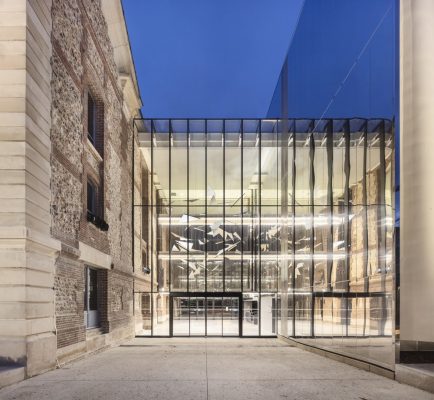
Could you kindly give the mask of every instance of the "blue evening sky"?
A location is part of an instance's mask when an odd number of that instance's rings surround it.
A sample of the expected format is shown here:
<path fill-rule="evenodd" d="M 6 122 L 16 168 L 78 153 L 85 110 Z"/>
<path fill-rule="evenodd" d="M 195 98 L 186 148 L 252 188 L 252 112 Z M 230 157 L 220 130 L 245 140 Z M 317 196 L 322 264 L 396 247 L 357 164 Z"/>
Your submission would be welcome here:
<path fill-rule="evenodd" d="M 304 0 L 123 0 L 123 4 L 143 102 L 143 117 L 264 117 L 267 112 L 289 44 Z"/>

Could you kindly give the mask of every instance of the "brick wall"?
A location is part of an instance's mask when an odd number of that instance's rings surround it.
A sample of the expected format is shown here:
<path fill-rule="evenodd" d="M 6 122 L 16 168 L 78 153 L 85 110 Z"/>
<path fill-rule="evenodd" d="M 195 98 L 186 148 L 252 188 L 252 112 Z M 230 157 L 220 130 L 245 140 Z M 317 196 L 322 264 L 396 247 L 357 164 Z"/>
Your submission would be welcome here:
<path fill-rule="evenodd" d="M 53 218 L 52 235 L 64 243 L 56 264 L 55 288 L 56 292 L 56 317 L 59 348 L 80 343 L 86 339 L 86 329 L 84 319 L 85 264 L 80 258 L 79 243 L 83 243 L 111 257 L 111 270 L 103 269 L 98 270 L 98 300 L 102 333 L 109 333 L 117 329 L 128 329 L 132 326 L 133 302 L 133 287 L 131 250 L 131 173 L 132 125 L 123 112 L 123 92 L 118 82 L 117 69 L 100 0 L 53 0 L 52 12 L 53 26 L 52 42 L 53 46 L 52 111 L 53 127 L 51 131 L 53 152 L 51 185 L 53 196 L 51 211 Z M 101 216 L 109 225 L 108 231 L 102 230 L 87 220 L 87 178 L 95 182 L 100 191 L 99 201 L 102 212 Z M 87 137 L 88 92 L 97 104 L 97 139 L 94 149 Z"/>

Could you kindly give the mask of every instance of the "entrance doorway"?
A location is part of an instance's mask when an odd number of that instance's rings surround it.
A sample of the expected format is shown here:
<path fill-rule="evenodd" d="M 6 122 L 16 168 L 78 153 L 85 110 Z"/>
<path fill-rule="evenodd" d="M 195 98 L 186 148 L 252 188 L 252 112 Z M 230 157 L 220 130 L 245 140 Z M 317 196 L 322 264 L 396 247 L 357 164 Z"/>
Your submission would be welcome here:
<path fill-rule="evenodd" d="M 242 335 L 242 302 L 240 293 L 214 293 L 210 292 L 193 294 L 189 293 L 176 293 L 171 295 L 170 310 L 170 336 L 193 336 L 238 337 Z"/>
<path fill-rule="evenodd" d="M 98 271 L 95 269 L 86 266 L 85 287 L 85 310 L 84 308 L 85 324 L 87 329 L 99 327 L 98 293 Z"/>

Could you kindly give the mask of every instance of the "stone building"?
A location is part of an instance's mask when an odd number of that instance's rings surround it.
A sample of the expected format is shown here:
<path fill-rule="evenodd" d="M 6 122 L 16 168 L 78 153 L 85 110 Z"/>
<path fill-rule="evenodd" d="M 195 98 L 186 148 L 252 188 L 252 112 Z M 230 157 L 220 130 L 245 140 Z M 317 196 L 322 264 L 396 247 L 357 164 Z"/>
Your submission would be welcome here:
<path fill-rule="evenodd" d="M 110 345 L 134 335 L 133 304 L 133 290 L 131 197 L 133 118 L 139 116 L 141 103 L 122 7 L 120 0 L 16 0 L 0 2 L 0 313 L 0 365 L 17 365 L 23 367 L 15 370 L 21 377 L 34 375 L 54 367 L 58 363 Z M 136 281 L 146 281 L 139 270 Z M 140 183 L 140 167 L 136 176 Z"/>

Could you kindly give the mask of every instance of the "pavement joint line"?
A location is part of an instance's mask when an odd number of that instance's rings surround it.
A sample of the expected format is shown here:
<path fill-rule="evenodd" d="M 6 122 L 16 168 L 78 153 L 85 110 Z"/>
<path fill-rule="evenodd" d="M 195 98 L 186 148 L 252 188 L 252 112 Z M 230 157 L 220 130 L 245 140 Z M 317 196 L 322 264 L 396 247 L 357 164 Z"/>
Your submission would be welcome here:
<path fill-rule="evenodd" d="M 203 377 L 205 378 L 189 379 L 89 379 L 67 380 L 63 379 L 55 380 L 43 380 L 33 381 L 27 380 L 27 386 L 32 386 L 36 383 L 69 382 L 145 382 L 199 382 L 211 381 L 248 382 L 276 382 L 299 381 L 335 381 L 339 382 L 350 381 L 354 382 L 377 381 L 383 381 L 388 378 L 381 379 L 381 377 L 372 379 L 370 378 L 284 378 L 280 379 L 276 378 L 270 379 L 230 379 L 222 377 L 223 378 L 211 378 Z"/>
<path fill-rule="evenodd" d="M 206 390 L 207 400 L 209 399 L 209 386 L 208 369 L 208 344 L 209 343 L 205 342 L 205 352 L 206 370 Z"/>

